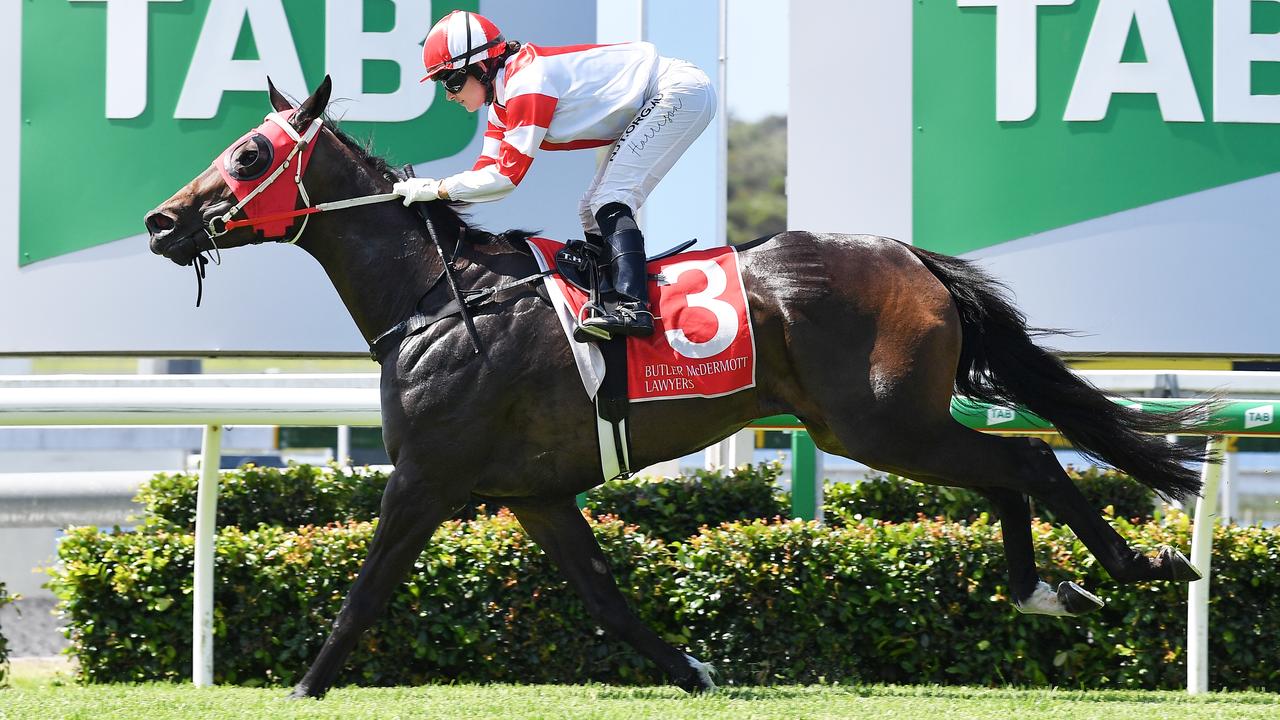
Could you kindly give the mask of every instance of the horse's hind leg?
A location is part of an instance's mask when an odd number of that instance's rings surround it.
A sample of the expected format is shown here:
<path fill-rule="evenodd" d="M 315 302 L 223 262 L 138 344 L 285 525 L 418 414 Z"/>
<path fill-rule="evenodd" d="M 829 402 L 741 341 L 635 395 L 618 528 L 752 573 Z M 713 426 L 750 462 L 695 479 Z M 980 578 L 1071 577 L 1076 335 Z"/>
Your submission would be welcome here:
<path fill-rule="evenodd" d="M 1023 491 L 1037 497 L 1056 513 L 1075 533 L 1114 579 L 1124 582 L 1159 580 L 1192 581 L 1200 578 L 1200 574 L 1180 552 L 1166 545 L 1152 558 L 1131 548 L 1107 521 L 1093 508 L 1080 490 L 1065 473 L 1048 445 L 1040 440 L 1032 439 L 1023 450 L 1027 466 L 1034 469 L 1029 475 Z"/>
<path fill-rule="evenodd" d="M 953 421 L 945 404 L 950 389 L 942 402 L 921 402 L 920 385 L 897 385 L 913 389 L 904 399 L 891 392 L 869 401 L 873 411 L 854 415 L 833 407 L 831 394 L 825 396 L 816 421 L 804 418 L 818 427 L 814 435 L 820 446 L 880 469 L 931 484 L 968 488 L 982 493 L 994 504 L 1000 516 L 1012 598 L 1018 609 L 1029 614 L 1076 615 L 1101 607 L 1101 601 L 1072 582 L 1061 583 L 1056 590 L 1040 580 L 1035 564 L 1025 494 L 1037 497 L 1064 519 L 1113 577 L 1124 580 L 1180 578 L 1171 569 L 1180 556 L 1168 549 L 1154 560 L 1134 551 L 1088 504 L 1042 440 L 998 437 L 972 431 Z"/>
<path fill-rule="evenodd" d="M 1030 529 L 1030 513 L 1026 497 L 1020 493 L 1004 488 L 988 487 L 974 490 L 989 500 L 996 509 L 1000 519 L 1011 593 L 1016 608 L 1025 614 L 1080 615 L 1102 607 L 1102 601 L 1073 582 L 1061 582 L 1056 590 L 1040 578 L 1035 565 L 1034 550 Z"/>
<path fill-rule="evenodd" d="M 1194 570 L 1178 552 L 1167 547 L 1151 558 L 1133 549 L 1090 504 L 1061 467 L 1046 442 L 1032 438 L 1001 438 L 970 431 L 949 418 L 932 425 L 939 429 L 910 436 L 911 428 L 898 428 L 907 437 L 928 438 L 921 442 L 895 442 L 881 435 L 879 450 L 869 464 L 925 481 L 983 490 L 991 487 L 1037 498 L 1057 514 L 1075 533 L 1113 578 L 1126 582 L 1150 580 L 1194 580 Z M 997 503 L 1008 548 L 1011 539 L 1007 533 L 1028 533 L 1029 523 L 1024 500 L 1020 509 L 1006 496 L 997 495 Z M 1060 586 L 1055 596 L 1065 613 L 1059 613 L 1052 600 L 1046 607 L 1028 610 L 1056 614 L 1075 614 L 1080 606 L 1087 610 L 1096 601 L 1091 596 L 1079 597 L 1078 586 Z M 1043 604 L 1050 589 L 1038 587 L 1031 597 L 1016 598 L 1024 609 Z M 884 457 L 884 449 L 892 446 L 894 457 Z M 1017 513 L 1018 522 L 1007 522 L 1006 516 Z M 1030 543 L 1015 539 L 1015 547 Z M 1016 561 L 1010 556 L 1011 573 Z"/>
<path fill-rule="evenodd" d="M 1102 607 L 1103 602 L 1073 582 L 1062 582 L 1056 591 L 1040 578 L 1035 562 L 1029 506 L 1025 495 L 1006 488 L 989 486 L 971 488 L 990 502 L 995 509 L 1001 525 L 1002 543 L 1006 561 L 1010 597 L 1017 609 L 1026 614 L 1075 615 L 1083 614 Z M 955 486 L 955 482 L 945 477 L 932 477 L 918 472 L 902 474 L 927 484 Z"/>
<path fill-rule="evenodd" d="M 528 500 L 508 503 L 519 521 L 535 542 L 543 549 L 584 602 L 588 612 L 610 632 L 621 638 L 660 667 L 675 684 L 690 692 L 713 691 L 715 686 L 710 677 L 710 667 L 665 642 L 636 616 L 617 587 L 591 528 L 572 498 L 550 500 Z"/>
<path fill-rule="evenodd" d="M 849 368 L 829 361 L 829 352 L 818 350 L 830 343 L 854 344 L 856 337 L 841 338 L 829 329 L 809 336 L 807 327 L 793 327 L 789 351 L 797 393 L 789 394 L 790 402 L 822 449 L 927 483 L 970 488 L 980 492 L 993 503 L 1000 517 L 1012 601 L 1023 612 L 1060 615 L 1079 614 L 1101 607 L 1101 602 L 1072 583 L 1063 583 L 1056 591 L 1040 580 L 1035 563 L 1027 501 L 1011 479 L 1021 464 L 1001 438 L 988 438 L 956 424 L 949 412 L 959 338 L 957 329 L 944 317 L 953 311 L 946 295 L 934 299 L 943 318 L 930 332 L 915 335 L 907 341 L 891 342 L 888 335 L 877 335 L 866 366 Z M 796 352 L 798 346 L 810 347 L 808 352 Z"/>
<path fill-rule="evenodd" d="M 322 696 L 333 683 L 360 635 L 375 622 L 386 606 L 395 588 L 399 585 L 437 527 L 465 504 L 466 496 L 453 501 L 444 500 L 439 495 L 426 492 L 417 478 L 397 468 L 390 476 L 382 499 L 379 520 L 366 559 L 344 602 L 330 634 L 313 664 L 291 694 L 294 698 Z"/>

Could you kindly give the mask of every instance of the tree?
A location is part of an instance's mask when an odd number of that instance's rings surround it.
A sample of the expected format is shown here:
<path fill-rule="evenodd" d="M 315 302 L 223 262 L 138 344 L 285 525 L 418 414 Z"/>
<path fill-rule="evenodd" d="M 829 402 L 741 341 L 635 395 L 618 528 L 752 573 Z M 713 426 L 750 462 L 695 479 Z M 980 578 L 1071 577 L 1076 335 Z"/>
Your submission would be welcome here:
<path fill-rule="evenodd" d="M 746 122 L 731 117 L 729 123 L 727 169 L 727 230 L 729 244 L 740 244 L 762 236 L 778 233 L 786 229 L 787 207 L 785 180 L 786 172 L 786 116 L 773 115 L 754 122 Z"/>

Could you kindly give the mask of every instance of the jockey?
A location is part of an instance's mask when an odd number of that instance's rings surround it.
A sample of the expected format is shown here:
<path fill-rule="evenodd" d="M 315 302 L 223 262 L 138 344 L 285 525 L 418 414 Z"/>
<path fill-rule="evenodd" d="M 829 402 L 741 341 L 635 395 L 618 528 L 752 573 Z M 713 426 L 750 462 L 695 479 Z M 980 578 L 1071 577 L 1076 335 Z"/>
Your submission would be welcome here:
<path fill-rule="evenodd" d="M 614 312 L 587 318 L 582 323 L 595 333 L 574 333 L 580 340 L 591 335 L 651 335 L 654 320 L 649 307 L 643 238 L 633 216 L 657 184 L 709 123 L 716 110 L 715 92 L 706 74 L 691 63 L 660 56 L 653 45 L 645 42 L 547 47 L 506 41 L 493 22 L 476 13 L 453 11 L 431 28 L 424 45 L 425 79 L 443 83 L 448 99 L 473 112 L 488 104 L 488 121 L 481 154 L 472 169 L 441 179 L 411 178 L 393 187 L 406 203 L 439 199 L 473 202 L 498 200 L 513 191 L 525 176 L 537 151 L 606 148 L 595 176 L 579 204 L 579 214 L 589 240 L 607 249 L 609 272 L 619 302 Z"/>

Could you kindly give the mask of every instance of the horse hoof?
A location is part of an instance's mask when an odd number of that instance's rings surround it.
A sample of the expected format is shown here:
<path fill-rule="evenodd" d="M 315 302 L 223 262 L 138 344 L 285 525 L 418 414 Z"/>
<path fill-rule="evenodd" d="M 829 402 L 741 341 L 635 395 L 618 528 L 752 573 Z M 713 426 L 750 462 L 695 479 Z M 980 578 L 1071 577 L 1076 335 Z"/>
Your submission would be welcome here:
<path fill-rule="evenodd" d="M 319 696 L 311 694 L 309 690 L 301 686 L 296 686 L 287 697 L 286 699 L 291 701 L 311 699 L 319 699 Z"/>
<path fill-rule="evenodd" d="M 1063 608 L 1072 616 L 1084 615 L 1102 608 L 1105 604 L 1100 598 L 1085 590 L 1074 582 L 1064 581 L 1058 587 L 1056 595 Z"/>
<path fill-rule="evenodd" d="M 717 687 L 712 678 L 717 672 L 711 664 L 701 662 L 686 653 L 685 658 L 692 672 L 682 680 L 677 683 L 680 687 L 691 694 L 715 694 Z"/>
<path fill-rule="evenodd" d="M 1181 552 L 1169 546 L 1165 546 L 1159 551 L 1158 558 L 1162 566 L 1169 570 L 1174 581 L 1192 582 L 1201 579 L 1202 575 Z"/>

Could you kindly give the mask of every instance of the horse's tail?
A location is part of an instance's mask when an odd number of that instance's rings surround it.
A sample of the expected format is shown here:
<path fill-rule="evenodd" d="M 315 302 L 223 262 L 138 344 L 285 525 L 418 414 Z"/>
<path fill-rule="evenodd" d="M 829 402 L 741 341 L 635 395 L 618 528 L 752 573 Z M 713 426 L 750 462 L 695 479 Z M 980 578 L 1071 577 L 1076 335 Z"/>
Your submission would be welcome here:
<path fill-rule="evenodd" d="M 1147 413 L 1115 403 L 1092 384 L 1072 373 L 1059 358 L 1034 343 L 1032 337 L 1062 332 L 1028 327 L 1025 315 L 1007 299 L 1007 288 L 972 262 L 907 246 L 934 276 L 949 290 L 960 316 L 963 338 L 955 385 L 960 395 L 995 404 L 1020 404 L 1052 423 L 1083 454 L 1118 468 L 1169 499 L 1188 500 L 1201 491 L 1199 470 L 1186 465 L 1206 461 L 1206 450 L 1167 443 L 1163 435 L 1187 431 L 1186 427 L 1205 418 L 1212 411 L 1213 401 L 1202 402 L 1173 412 Z"/>

